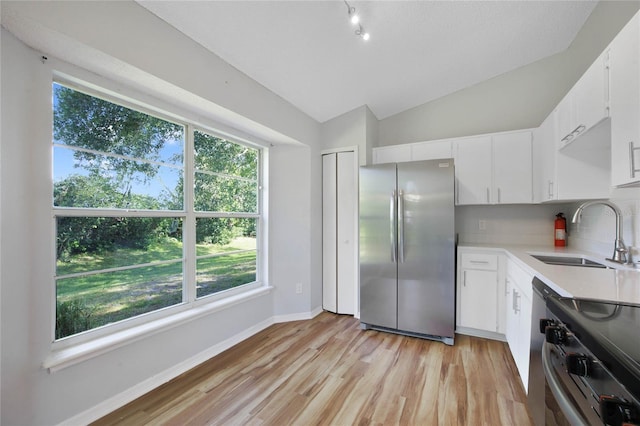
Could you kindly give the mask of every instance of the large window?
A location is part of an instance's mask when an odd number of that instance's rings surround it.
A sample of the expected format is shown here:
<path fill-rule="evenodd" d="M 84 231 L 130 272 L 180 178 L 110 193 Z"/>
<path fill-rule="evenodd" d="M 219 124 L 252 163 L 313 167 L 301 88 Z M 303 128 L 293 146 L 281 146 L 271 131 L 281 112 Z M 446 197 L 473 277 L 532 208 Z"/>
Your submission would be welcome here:
<path fill-rule="evenodd" d="M 218 137 L 207 131 L 194 129 L 190 123 L 161 118 L 137 108 L 126 107 L 114 100 L 95 96 L 84 90 L 54 82 L 53 87 L 53 206 L 56 237 L 56 339 L 178 305 L 184 305 L 220 292 L 258 281 L 258 240 L 260 224 L 260 149 Z"/>

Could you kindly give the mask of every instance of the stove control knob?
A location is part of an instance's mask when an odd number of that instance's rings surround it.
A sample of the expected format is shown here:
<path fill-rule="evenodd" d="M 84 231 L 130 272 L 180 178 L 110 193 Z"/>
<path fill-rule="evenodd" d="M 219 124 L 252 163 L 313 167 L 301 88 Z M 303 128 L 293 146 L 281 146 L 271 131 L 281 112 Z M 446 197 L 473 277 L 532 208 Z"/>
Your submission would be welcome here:
<path fill-rule="evenodd" d="M 558 345 L 558 344 L 562 344 L 567 342 L 567 333 L 565 329 L 559 326 L 556 325 L 552 326 L 547 326 L 545 329 L 545 336 L 546 342 Z"/>
<path fill-rule="evenodd" d="M 552 319 L 544 319 L 544 318 L 539 320 L 539 329 L 541 334 L 545 334 L 545 331 L 546 327 L 556 325 L 556 321 Z"/>
<path fill-rule="evenodd" d="M 568 373 L 584 377 L 589 377 L 591 372 L 591 359 L 587 356 L 583 354 L 573 353 L 568 353 L 565 358 L 566 365 Z"/>
<path fill-rule="evenodd" d="M 601 417 L 604 424 L 613 426 L 634 425 L 640 424 L 640 420 L 636 408 L 630 403 L 618 397 L 603 395 L 599 397 L 599 405 Z"/>

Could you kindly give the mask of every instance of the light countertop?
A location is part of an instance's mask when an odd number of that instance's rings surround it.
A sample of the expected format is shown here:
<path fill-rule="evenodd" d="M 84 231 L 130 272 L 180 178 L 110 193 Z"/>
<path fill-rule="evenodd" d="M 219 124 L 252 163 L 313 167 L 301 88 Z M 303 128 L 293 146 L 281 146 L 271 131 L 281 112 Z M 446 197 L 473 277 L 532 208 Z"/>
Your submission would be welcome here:
<path fill-rule="evenodd" d="M 606 261 L 603 256 L 591 252 L 581 251 L 567 247 L 563 248 L 514 245 L 466 244 L 458 244 L 459 249 L 475 249 L 502 252 L 524 269 L 536 276 L 562 296 L 579 298 L 604 300 L 616 302 L 627 302 L 640 304 L 640 270 Z M 579 256 L 619 269 L 605 269 L 569 266 L 551 265 L 546 264 L 534 258 L 529 254 L 535 254 Z"/>

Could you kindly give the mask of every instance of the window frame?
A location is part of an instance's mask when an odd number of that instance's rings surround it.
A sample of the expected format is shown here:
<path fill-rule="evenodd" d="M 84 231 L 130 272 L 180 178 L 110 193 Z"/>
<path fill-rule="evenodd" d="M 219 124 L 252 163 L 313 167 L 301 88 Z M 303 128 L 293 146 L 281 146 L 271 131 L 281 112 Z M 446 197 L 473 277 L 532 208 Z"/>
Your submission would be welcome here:
<path fill-rule="evenodd" d="M 57 351 L 91 342 L 160 320 L 168 327 L 174 315 L 176 321 L 183 321 L 189 310 L 201 310 L 218 305 L 226 299 L 235 299 L 245 293 L 249 295 L 262 288 L 267 288 L 266 271 L 266 216 L 264 212 L 265 166 L 269 146 L 266 142 L 236 135 L 215 128 L 224 126 L 204 118 L 199 114 L 177 107 L 115 82 L 87 75 L 80 78 L 75 76 L 83 74 L 82 70 L 72 73 L 55 70 L 50 86 L 52 91 L 55 83 L 130 109 L 183 126 L 185 134 L 183 164 L 184 181 L 183 210 L 103 209 L 53 206 L 53 178 L 50 185 L 51 227 L 51 256 L 52 262 L 51 299 L 53 307 L 51 327 L 52 351 Z M 91 216 L 132 217 L 174 217 L 183 219 L 182 245 L 182 302 L 61 338 L 55 339 L 57 291 L 56 218 L 65 216 L 87 217 Z M 257 150 L 257 213 L 218 212 L 196 211 L 194 205 L 194 131 L 202 132 L 221 139 Z M 197 261 L 195 235 L 196 219 L 202 217 L 209 218 L 224 217 L 256 218 L 256 281 L 196 298 L 196 267 Z M 49 145 L 53 177 L 53 126 Z M 53 116 L 53 102 L 50 110 Z"/>

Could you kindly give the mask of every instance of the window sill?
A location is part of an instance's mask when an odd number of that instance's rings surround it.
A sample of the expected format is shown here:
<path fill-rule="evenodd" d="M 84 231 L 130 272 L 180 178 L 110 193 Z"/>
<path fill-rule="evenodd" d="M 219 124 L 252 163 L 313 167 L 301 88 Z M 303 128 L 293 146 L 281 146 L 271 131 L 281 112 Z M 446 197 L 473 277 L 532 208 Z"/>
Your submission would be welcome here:
<path fill-rule="evenodd" d="M 269 293 L 274 288 L 265 286 L 236 295 L 198 306 L 164 318 L 156 320 L 83 343 L 54 351 L 44 360 L 42 367 L 53 373 L 110 351 L 146 337 L 228 308 L 246 301 Z"/>

